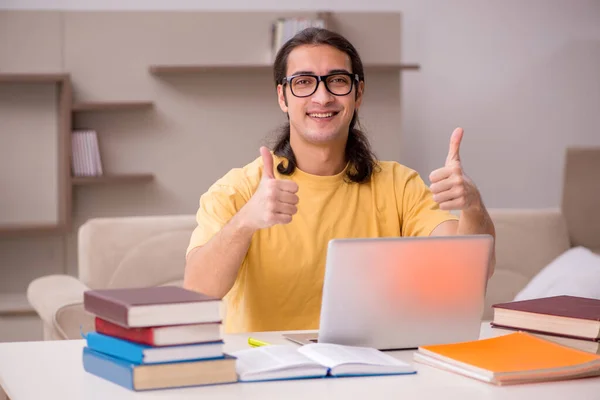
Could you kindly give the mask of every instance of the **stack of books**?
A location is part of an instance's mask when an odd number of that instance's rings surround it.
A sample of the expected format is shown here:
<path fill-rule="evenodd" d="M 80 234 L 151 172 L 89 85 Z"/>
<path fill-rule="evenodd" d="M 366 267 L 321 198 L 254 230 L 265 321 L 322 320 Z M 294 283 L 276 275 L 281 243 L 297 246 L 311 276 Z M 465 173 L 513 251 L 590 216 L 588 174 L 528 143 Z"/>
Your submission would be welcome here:
<path fill-rule="evenodd" d="M 236 359 L 223 351 L 222 326 L 222 300 L 174 286 L 163 287 L 93 290 L 84 292 L 84 309 L 95 316 L 95 331 L 85 334 L 86 344 L 83 351 L 83 367 L 87 372 L 135 391 L 237 382 Z"/>
<path fill-rule="evenodd" d="M 571 296 L 556 296 L 551 297 L 497 304 L 493 305 L 494 315 L 491 325 L 496 328 L 524 331 L 541 338 L 577 349 L 595 354 L 600 354 L 600 300 Z"/>
<path fill-rule="evenodd" d="M 103 171 L 97 135 L 97 132 L 93 130 L 73 130 L 71 137 L 71 168 L 72 176 L 99 176 L 103 175 Z"/>

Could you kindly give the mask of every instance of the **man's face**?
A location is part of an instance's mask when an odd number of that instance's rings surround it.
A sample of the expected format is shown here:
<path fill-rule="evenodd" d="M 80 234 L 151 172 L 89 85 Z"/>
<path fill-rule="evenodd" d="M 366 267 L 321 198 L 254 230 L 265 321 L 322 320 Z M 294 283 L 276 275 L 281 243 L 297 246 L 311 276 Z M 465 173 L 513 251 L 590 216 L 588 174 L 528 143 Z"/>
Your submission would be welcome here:
<path fill-rule="evenodd" d="M 307 97 L 298 97 L 292 94 L 292 88 L 296 94 L 302 94 L 302 89 L 310 93 L 309 84 L 305 79 L 294 86 L 292 84 L 278 85 L 278 99 L 280 107 L 284 112 L 288 113 L 292 135 L 298 135 L 303 140 L 313 143 L 324 143 L 347 138 L 349 127 L 354 112 L 360 105 L 362 99 L 363 81 L 358 84 L 355 80 L 352 84 L 352 90 L 347 95 L 337 96 L 327 91 L 323 81 L 319 83 L 316 92 Z M 302 74 L 326 75 L 336 72 L 344 72 L 352 73 L 350 58 L 347 54 L 331 46 L 325 45 L 303 45 L 292 50 L 288 57 L 286 76 Z M 342 93 L 344 84 L 340 79 L 330 81 L 330 88 L 338 93 Z"/>

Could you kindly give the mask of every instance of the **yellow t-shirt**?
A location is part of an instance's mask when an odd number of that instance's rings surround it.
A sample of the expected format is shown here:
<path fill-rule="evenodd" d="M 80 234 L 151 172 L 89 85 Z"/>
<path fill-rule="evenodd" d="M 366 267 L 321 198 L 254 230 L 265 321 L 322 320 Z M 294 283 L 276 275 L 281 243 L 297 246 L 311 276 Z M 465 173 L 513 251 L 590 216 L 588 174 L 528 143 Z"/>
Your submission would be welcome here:
<path fill-rule="evenodd" d="M 345 171 L 335 176 L 314 176 L 297 169 L 290 177 L 275 172 L 276 179 L 291 179 L 299 185 L 298 213 L 294 215 L 291 223 L 260 230 L 254 234 L 248 251 L 239 270 L 235 284 L 225 297 L 227 311 L 225 326 L 226 332 L 247 332 L 256 331 L 318 329 L 327 246 L 330 240 L 336 238 L 426 236 L 441 222 L 456 218 L 451 213 L 441 210 L 433 200 L 430 190 L 416 172 L 396 162 L 380 162 L 378 171 L 374 173 L 370 181 L 364 184 L 350 183 L 345 179 Z M 193 231 L 187 251 L 206 243 L 236 214 L 255 192 L 262 175 L 263 163 L 260 157 L 244 167 L 233 169 L 213 185 L 201 196 L 197 217 L 198 227 Z M 282 159 L 275 157 L 274 162 L 275 167 Z"/>

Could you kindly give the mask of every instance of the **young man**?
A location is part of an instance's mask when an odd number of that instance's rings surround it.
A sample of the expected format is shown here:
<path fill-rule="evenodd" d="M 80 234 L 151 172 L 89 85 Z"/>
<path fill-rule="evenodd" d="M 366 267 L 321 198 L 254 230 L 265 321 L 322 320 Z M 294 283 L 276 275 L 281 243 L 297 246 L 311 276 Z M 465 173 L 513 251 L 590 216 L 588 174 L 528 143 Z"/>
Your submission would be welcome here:
<path fill-rule="evenodd" d="M 372 153 L 365 135 L 355 127 L 365 85 L 362 62 L 355 48 L 344 38 L 325 29 L 307 29 L 281 47 L 273 65 L 279 105 L 289 119 L 273 152 L 262 146 L 259 158 L 242 168 L 234 169 L 219 180 L 201 197 L 197 215 L 198 227 L 193 232 L 187 252 L 184 287 L 226 299 L 227 306 L 226 331 L 231 332 L 310 329 L 318 329 L 326 253 L 329 240 L 336 238 L 481 234 L 496 234 L 477 189 L 462 171 L 459 150 L 463 132 L 458 128 L 452 133 L 446 165 L 430 174 L 432 184 L 429 189 L 416 172 L 395 162 L 377 161 Z M 447 210 L 462 210 L 459 219 Z"/>

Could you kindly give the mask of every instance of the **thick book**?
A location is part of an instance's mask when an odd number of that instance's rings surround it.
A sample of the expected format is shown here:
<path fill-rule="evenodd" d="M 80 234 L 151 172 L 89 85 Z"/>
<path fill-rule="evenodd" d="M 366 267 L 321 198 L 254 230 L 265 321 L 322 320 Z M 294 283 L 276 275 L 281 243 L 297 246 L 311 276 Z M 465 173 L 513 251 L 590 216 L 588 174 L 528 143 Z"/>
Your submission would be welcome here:
<path fill-rule="evenodd" d="M 222 300 L 175 286 L 160 286 L 158 287 L 114 289 L 91 290 L 84 292 L 84 306 L 85 310 L 103 319 L 124 327 L 143 327 L 173 325 L 213 322 L 222 320 Z"/>
<path fill-rule="evenodd" d="M 213 342 L 222 340 L 223 335 L 221 322 L 193 324 L 179 325 L 173 325 L 149 327 L 137 327 L 127 328 L 102 319 L 96 316 L 95 321 L 95 328 L 96 332 L 138 343 L 154 346 L 165 346 L 198 343 Z"/>
<path fill-rule="evenodd" d="M 282 345 L 271 345 L 242 350 L 231 354 L 237 358 L 237 371 L 240 381 L 260 381 L 352 376 L 405 374 L 413 374 L 417 372 L 412 365 L 403 362 L 374 348 L 358 347 L 330 344 L 310 344 L 298 348 L 294 346 Z"/>
<path fill-rule="evenodd" d="M 223 346 L 223 342 L 196 344 L 156 347 L 132 342 L 94 332 L 90 332 L 85 337 L 88 347 L 93 350 L 120 358 L 136 364 L 143 364 L 162 363 L 195 360 L 220 358 L 224 358 Z"/>
<path fill-rule="evenodd" d="M 566 347 L 553 342 L 547 341 L 524 332 L 517 332 L 506 335 L 482 340 L 439 345 L 421 346 L 414 355 L 414 361 L 497 385 L 503 385 L 580 378 L 600 375 L 600 357 L 596 355 Z"/>
<path fill-rule="evenodd" d="M 577 337 L 544 332 L 520 328 L 509 327 L 498 325 L 492 322 L 490 325 L 494 328 L 512 331 L 521 331 L 529 333 L 537 337 L 563 345 L 569 347 L 595 354 L 600 355 L 600 339 L 593 340 L 591 339 L 585 339 Z"/>
<path fill-rule="evenodd" d="M 565 335 L 565 336 L 596 340 L 600 337 L 600 300 L 571 296 L 556 296 L 550 297 L 496 304 L 492 306 L 494 310 L 493 323 L 502 326 Z"/>
<path fill-rule="evenodd" d="M 82 357 L 84 371 L 134 391 L 208 385 L 221 384 L 237 382 L 237 374 L 235 369 L 236 359 L 227 355 L 223 358 L 214 360 L 145 365 L 140 365 L 102 353 L 93 350 L 85 346 Z"/>

